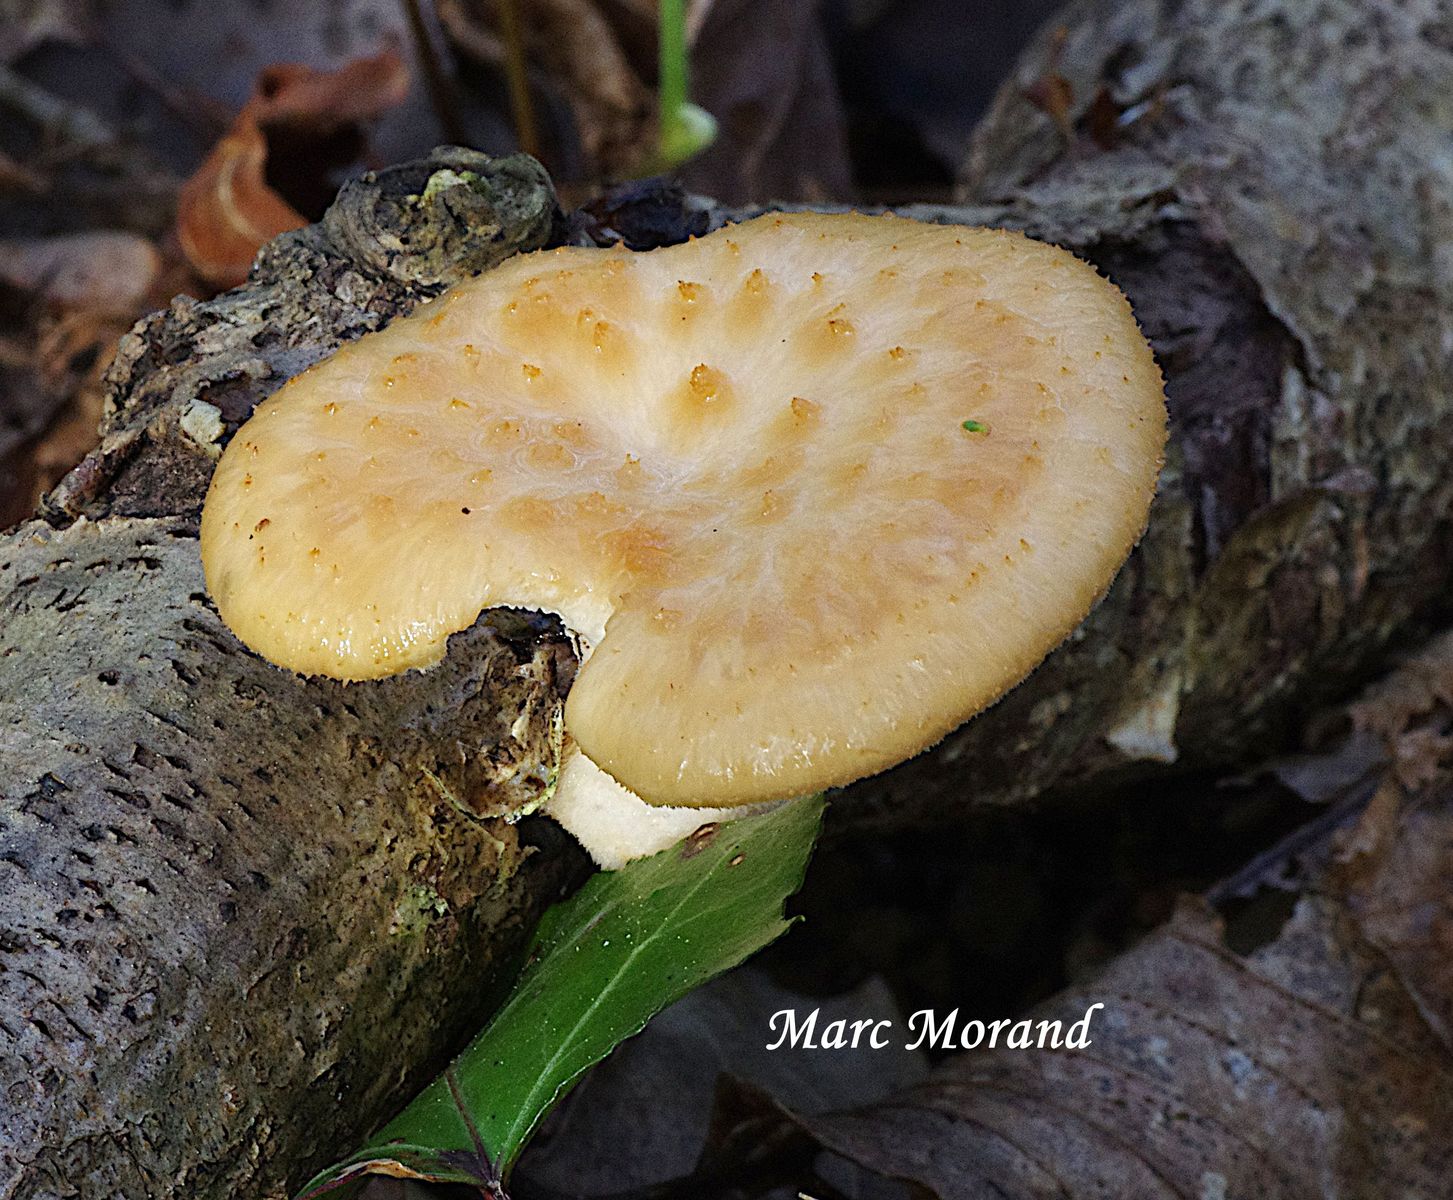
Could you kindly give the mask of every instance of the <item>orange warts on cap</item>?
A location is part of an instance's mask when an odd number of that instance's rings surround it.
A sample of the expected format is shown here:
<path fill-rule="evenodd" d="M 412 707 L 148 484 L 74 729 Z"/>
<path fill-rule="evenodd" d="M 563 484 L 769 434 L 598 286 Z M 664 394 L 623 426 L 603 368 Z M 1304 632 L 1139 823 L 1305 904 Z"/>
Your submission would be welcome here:
<path fill-rule="evenodd" d="M 448 638 L 494 605 L 556 612 L 582 640 L 585 658 L 566 705 L 566 729 L 600 776 L 657 805 L 728 808 L 842 785 L 914 755 L 1003 694 L 1075 627 L 1108 585 L 1145 526 L 1166 434 L 1161 376 L 1123 296 L 1084 262 L 1017 234 L 854 215 L 793 214 L 763 218 L 649 254 L 576 248 L 517 257 L 300 375 L 262 405 L 220 460 L 203 515 L 202 549 L 208 584 L 226 623 L 265 658 L 302 673 L 366 680 L 438 662 Z"/>

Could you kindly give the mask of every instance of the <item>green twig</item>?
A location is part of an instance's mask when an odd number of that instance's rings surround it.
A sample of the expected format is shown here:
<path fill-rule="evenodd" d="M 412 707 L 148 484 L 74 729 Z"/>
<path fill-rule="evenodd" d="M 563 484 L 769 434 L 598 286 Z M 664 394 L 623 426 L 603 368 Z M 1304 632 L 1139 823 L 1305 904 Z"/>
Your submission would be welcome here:
<path fill-rule="evenodd" d="M 708 113 L 688 101 L 688 55 L 685 0 L 660 0 L 658 49 L 659 59 L 658 103 L 659 111 L 659 131 L 653 171 L 668 171 L 682 164 L 710 145 L 716 135 L 716 123 Z"/>
<path fill-rule="evenodd" d="M 687 100 L 687 53 L 685 19 L 685 0 L 660 0 L 658 50 L 659 64 L 660 147 L 664 153 L 668 148 L 676 115 Z"/>

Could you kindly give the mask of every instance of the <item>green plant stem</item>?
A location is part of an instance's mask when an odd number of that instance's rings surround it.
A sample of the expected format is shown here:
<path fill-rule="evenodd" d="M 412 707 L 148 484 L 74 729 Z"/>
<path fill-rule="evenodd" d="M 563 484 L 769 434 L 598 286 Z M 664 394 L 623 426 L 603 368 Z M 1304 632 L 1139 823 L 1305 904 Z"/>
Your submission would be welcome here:
<path fill-rule="evenodd" d="M 658 40 L 659 70 L 658 98 L 659 106 L 659 155 L 664 160 L 670 161 L 681 111 L 687 101 L 688 73 L 686 35 L 685 0 L 659 0 L 659 36 Z"/>
<path fill-rule="evenodd" d="M 659 0 L 658 43 L 659 62 L 658 99 L 658 134 L 654 150 L 642 166 L 643 173 L 654 174 L 673 171 L 712 144 L 716 136 L 716 123 L 710 114 L 687 99 L 689 79 L 688 44 L 685 0 Z"/>

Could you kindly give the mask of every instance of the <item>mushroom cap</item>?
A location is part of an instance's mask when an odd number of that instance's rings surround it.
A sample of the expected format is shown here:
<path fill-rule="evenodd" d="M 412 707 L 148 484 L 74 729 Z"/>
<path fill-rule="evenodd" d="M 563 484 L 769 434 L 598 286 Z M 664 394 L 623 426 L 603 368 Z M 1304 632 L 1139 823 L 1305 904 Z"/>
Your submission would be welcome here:
<path fill-rule="evenodd" d="M 1122 294 L 1072 254 L 1014 233 L 855 215 L 766 215 L 682 245 L 644 253 L 573 248 L 519 256 L 320 362 L 259 407 L 222 456 L 203 512 L 202 551 L 209 587 L 227 624 L 254 650 L 290 669 L 357 681 L 430 665 L 487 606 L 558 612 L 589 650 L 566 704 L 566 726 L 586 755 L 629 789 L 655 804 L 728 807 L 849 783 L 914 755 L 1000 696 L 1073 629 L 1107 587 L 1146 523 L 1166 436 L 1161 376 Z"/>

